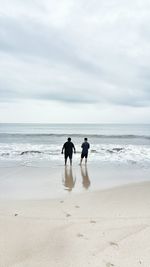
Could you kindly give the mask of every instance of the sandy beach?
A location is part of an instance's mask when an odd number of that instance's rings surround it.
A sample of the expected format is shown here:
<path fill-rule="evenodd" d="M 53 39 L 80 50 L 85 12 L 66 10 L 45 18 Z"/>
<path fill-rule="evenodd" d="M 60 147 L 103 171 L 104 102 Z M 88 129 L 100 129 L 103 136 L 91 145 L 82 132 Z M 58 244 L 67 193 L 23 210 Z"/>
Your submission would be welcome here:
<path fill-rule="evenodd" d="M 102 0 L 87 1 L 83 0 L 41 0 L 0 1 L 0 139 L 0 267 L 150 267 L 150 74 L 150 5 L 150 1 Z"/>
<path fill-rule="evenodd" d="M 150 193 L 150 182 L 144 182 L 142 183 L 132 184 L 104 190 L 73 195 L 69 195 L 61 198 L 40 200 L 23 200 L 1 199 L 0 204 L 0 267 L 60 267 L 75 267 L 79 266 L 84 267 L 88 266 L 95 267 L 109 267 L 113 266 L 120 267 L 134 267 L 141 266 L 146 267 L 150 266 Z"/>

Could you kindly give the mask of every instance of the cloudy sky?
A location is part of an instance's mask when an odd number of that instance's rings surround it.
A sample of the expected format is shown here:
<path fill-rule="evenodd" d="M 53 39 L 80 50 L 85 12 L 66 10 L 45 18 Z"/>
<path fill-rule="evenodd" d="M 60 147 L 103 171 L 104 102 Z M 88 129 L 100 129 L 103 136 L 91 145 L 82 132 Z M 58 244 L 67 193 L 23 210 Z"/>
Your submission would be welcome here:
<path fill-rule="evenodd" d="M 0 122 L 63 122 L 132 123 L 150 123 L 150 7 L 150 0 L 144 0 L 62 0 L 0 0 Z"/>

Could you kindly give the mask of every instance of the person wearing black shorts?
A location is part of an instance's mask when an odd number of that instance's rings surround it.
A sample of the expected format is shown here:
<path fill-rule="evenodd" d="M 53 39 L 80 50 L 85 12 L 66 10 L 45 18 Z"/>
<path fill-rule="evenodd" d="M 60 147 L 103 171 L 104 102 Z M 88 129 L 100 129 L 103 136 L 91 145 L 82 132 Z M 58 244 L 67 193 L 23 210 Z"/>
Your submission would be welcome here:
<path fill-rule="evenodd" d="M 67 158 L 69 157 L 70 161 L 70 165 L 72 165 L 72 159 L 73 149 L 75 154 L 76 152 L 76 150 L 74 145 L 71 141 L 71 138 L 69 137 L 67 142 L 64 143 L 62 150 L 62 155 L 64 150 L 65 164 L 66 166 L 67 162 Z"/>
<path fill-rule="evenodd" d="M 81 155 L 80 166 L 82 163 L 83 158 L 85 158 L 85 163 L 87 163 L 88 151 L 90 147 L 90 144 L 86 141 L 89 139 L 85 138 L 84 137 L 84 141 L 81 146 L 82 150 Z"/>

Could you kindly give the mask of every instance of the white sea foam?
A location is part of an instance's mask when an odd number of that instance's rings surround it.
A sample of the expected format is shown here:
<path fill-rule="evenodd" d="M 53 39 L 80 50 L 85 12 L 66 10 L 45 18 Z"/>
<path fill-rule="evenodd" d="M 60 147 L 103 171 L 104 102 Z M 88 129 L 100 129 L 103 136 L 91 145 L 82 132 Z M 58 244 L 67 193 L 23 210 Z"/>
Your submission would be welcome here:
<path fill-rule="evenodd" d="M 150 146 L 144 145 L 130 145 L 108 144 L 91 144 L 91 148 L 89 152 L 89 161 L 94 162 L 104 162 L 132 164 L 144 164 L 142 165 L 150 164 Z M 59 161 L 63 161 L 63 156 L 61 153 L 62 145 L 50 144 L 51 145 L 43 144 L 32 144 L 28 143 L 24 144 L 13 143 L 8 145 L 9 144 L 4 144 L 0 143 L 0 159 L 3 160 L 10 160 L 8 161 L 14 160 L 22 162 L 27 161 L 37 160 Z M 75 161 L 79 161 L 81 150 L 80 144 L 77 144 L 76 147 L 77 153 L 73 156 Z"/>
<path fill-rule="evenodd" d="M 0 161 L 16 161 L 21 163 L 27 162 L 50 161 L 63 162 L 64 158 L 61 154 L 62 145 L 66 141 L 68 136 L 71 136 L 72 140 L 76 147 L 77 154 L 72 157 L 75 162 L 79 162 L 81 150 L 81 144 L 83 141 L 84 137 L 88 137 L 90 143 L 89 162 L 102 162 L 128 164 L 139 164 L 143 166 L 150 164 L 150 125 L 113 125 L 77 124 L 60 124 L 56 125 L 52 124 L 0 124 Z"/>

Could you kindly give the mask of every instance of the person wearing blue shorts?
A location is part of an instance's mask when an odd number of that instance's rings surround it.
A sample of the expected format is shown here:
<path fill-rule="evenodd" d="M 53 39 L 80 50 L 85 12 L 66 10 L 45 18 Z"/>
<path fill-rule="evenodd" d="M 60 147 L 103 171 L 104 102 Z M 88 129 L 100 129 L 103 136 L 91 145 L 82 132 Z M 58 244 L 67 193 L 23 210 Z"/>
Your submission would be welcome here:
<path fill-rule="evenodd" d="M 82 150 L 81 155 L 80 166 L 82 163 L 84 157 L 85 159 L 85 165 L 87 163 L 88 153 L 89 147 L 90 149 L 90 144 L 88 143 L 88 139 L 86 138 L 84 138 L 84 141 L 81 146 Z"/>

